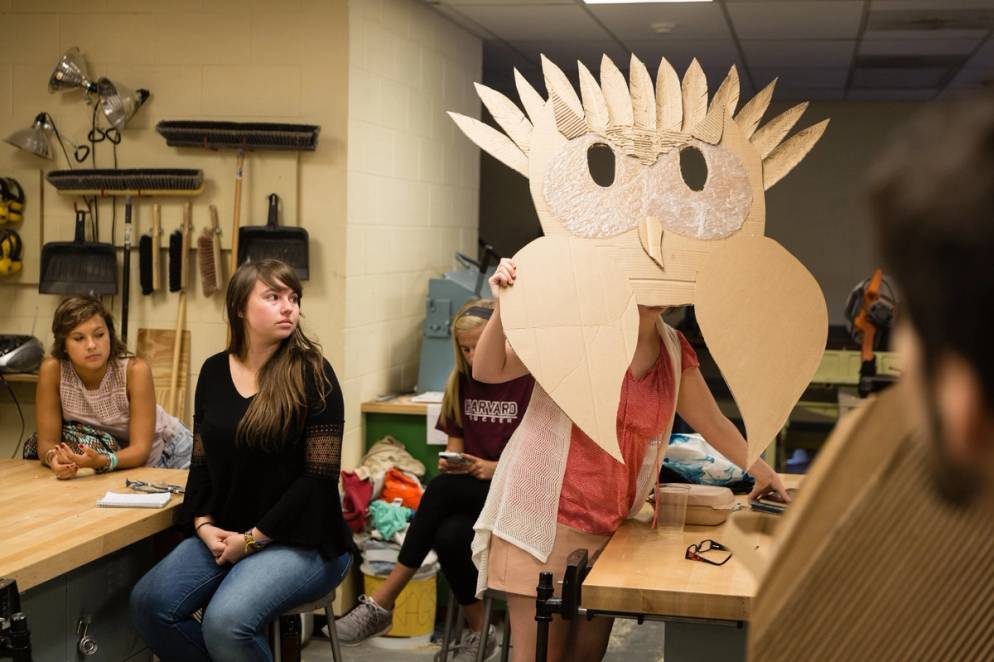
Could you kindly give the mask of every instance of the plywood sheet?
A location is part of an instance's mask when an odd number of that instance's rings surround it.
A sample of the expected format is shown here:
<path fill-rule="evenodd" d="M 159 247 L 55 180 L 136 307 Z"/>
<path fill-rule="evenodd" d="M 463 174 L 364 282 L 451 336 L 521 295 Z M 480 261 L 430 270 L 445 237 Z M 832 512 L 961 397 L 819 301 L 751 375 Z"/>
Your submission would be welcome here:
<path fill-rule="evenodd" d="M 175 329 L 152 329 L 140 328 L 138 334 L 136 354 L 148 362 L 152 372 L 157 404 L 168 410 L 169 391 L 171 384 L 172 363 L 175 337 Z M 186 417 L 186 407 L 190 370 L 190 346 L 191 338 L 189 330 L 184 330 L 180 355 L 178 381 L 178 410 L 170 413 L 182 421 L 189 423 Z"/>

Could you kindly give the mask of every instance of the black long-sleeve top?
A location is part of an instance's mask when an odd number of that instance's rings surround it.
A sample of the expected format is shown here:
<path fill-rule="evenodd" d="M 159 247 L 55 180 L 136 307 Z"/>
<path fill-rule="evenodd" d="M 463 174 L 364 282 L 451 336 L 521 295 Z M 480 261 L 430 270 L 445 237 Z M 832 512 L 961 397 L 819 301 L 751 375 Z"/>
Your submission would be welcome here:
<path fill-rule="evenodd" d="M 331 385 L 322 404 L 313 386 L 307 386 L 308 403 L 306 415 L 288 428 L 280 451 L 266 451 L 235 444 L 235 431 L 253 399 L 239 395 L 232 379 L 227 351 L 207 358 L 200 372 L 195 394 L 194 445 L 182 516 L 185 522 L 207 514 L 223 529 L 240 532 L 256 527 L 276 542 L 300 546 L 318 546 L 325 557 L 332 558 L 352 549 L 351 538 L 343 518 L 338 488 L 344 416 L 344 404 L 341 390 L 331 365 L 324 360 L 324 371 Z"/>

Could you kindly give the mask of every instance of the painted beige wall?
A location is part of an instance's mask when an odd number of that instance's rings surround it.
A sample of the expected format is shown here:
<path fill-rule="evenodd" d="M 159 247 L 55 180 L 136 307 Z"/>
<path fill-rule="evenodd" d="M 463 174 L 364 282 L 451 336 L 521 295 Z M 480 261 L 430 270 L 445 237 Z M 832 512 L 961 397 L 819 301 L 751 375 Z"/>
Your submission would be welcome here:
<path fill-rule="evenodd" d="M 349 467 L 362 455 L 360 402 L 384 393 L 413 388 L 417 372 L 420 330 L 428 279 L 451 267 L 454 250 L 475 251 L 478 217 L 479 151 L 455 131 L 444 110 L 479 116 L 471 82 L 481 79 L 481 43 L 416 0 L 282 0 L 278 3 L 234 0 L 92 0 L 84 12 L 74 3 L 55 0 L 0 0 L 0 21 L 11 35 L 0 43 L 0 134 L 27 126 L 38 111 L 48 110 L 69 139 L 83 140 L 90 115 L 79 93 L 48 94 L 46 81 L 59 54 L 72 45 L 79 45 L 94 75 L 106 75 L 132 87 L 148 87 L 154 96 L 130 123 L 119 151 L 119 166 L 191 167 L 204 169 L 208 190 L 196 201 L 194 224 L 197 231 L 208 220 L 207 205 L 217 204 L 228 246 L 233 194 L 234 155 L 169 148 L 153 129 L 158 120 L 195 118 L 314 123 L 323 126 L 317 152 L 300 155 L 271 153 L 248 159 L 241 223 L 264 223 L 266 194 L 274 190 L 284 198 L 284 222 L 306 226 L 311 236 L 311 280 L 305 284 L 305 327 L 321 341 L 345 389 L 347 427 L 344 464 Z M 0 333 L 34 333 L 50 344 L 48 328 L 58 297 L 38 294 L 35 285 L 0 284 L 0 294 L 10 301 Z M 191 297 L 187 328 L 193 332 L 191 391 L 201 362 L 225 344 L 222 298 L 205 301 L 198 289 Z M 176 295 L 139 295 L 136 251 L 132 254 L 131 344 L 139 327 L 171 328 L 175 319 Z M 44 186 L 45 240 L 71 239 L 72 203 Z M 11 453 L 18 431 L 17 416 L 8 396 L 0 392 L 0 457 Z M 0 144 L 0 168 L 65 168 L 62 156 L 54 165 Z M 19 384 L 15 389 L 33 431 L 33 386 Z M 180 204 L 165 202 L 162 219 L 167 232 L 179 225 Z M 110 203 L 103 204 L 102 239 L 109 237 Z M 148 230 L 149 211 L 137 210 L 137 232 Z M 109 166 L 110 152 L 100 147 L 99 166 Z M 122 212 L 119 206 L 116 241 L 121 244 Z"/>
<path fill-rule="evenodd" d="M 344 386 L 346 401 L 346 449 L 343 466 L 352 466 L 361 455 L 361 426 L 360 403 L 384 394 L 411 390 L 416 381 L 428 279 L 452 268 L 455 250 L 475 254 L 478 222 L 479 152 L 444 113 L 448 109 L 479 118 L 479 105 L 471 83 L 480 80 L 482 60 L 481 42 L 415 0 L 359 1 L 350 5 L 347 248 L 345 275 Z"/>
<path fill-rule="evenodd" d="M 279 3 L 236 0 L 93 0 L 83 3 L 37 0 L 0 0 L 0 20 L 5 36 L 0 42 L 0 135 L 27 126 L 38 111 L 50 112 L 68 139 L 83 140 L 91 113 L 78 92 L 48 94 L 47 79 L 59 55 L 70 46 L 79 45 L 94 76 L 106 75 L 129 86 L 150 88 L 153 96 L 129 124 L 119 151 L 120 167 L 188 167 L 204 169 L 207 189 L 194 203 L 195 232 L 209 222 L 207 204 L 219 207 L 225 247 L 230 243 L 235 155 L 170 148 L 153 128 L 160 119 L 221 119 L 319 124 L 322 128 L 318 151 L 304 154 L 259 153 L 248 158 L 242 208 L 242 225 L 265 223 L 265 194 L 275 190 L 284 199 L 284 223 L 306 226 L 311 236 L 311 280 L 305 284 L 304 308 L 306 328 L 321 341 L 329 358 L 340 371 L 343 360 L 348 82 L 348 7 L 345 0 L 283 0 Z M 191 391 L 204 358 L 224 348 L 226 332 L 221 295 L 204 299 L 192 257 L 187 329 L 192 332 Z M 35 333 L 47 344 L 51 339 L 48 329 L 58 296 L 37 294 L 37 285 L 14 285 L 0 281 L 0 296 L 6 300 L 6 314 L 0 322 L 0 333 Z M 136 248 L 132 253 L 130 342 L 133 349 L 138 327 L 171 328 L 175 321 L 177 295 L 164 293 L 143 297 L 139 292 Z M 44 185 L 44 232 L 46 240 L 72 239 L 72 201 Z M 10 456 L 20 427 L 8 394 L 0 394 L 0 456 Z M 61 153 L 53 164 L 0 143 L 0 168 L 66 168 Z M 163 224 L 167 233 L 178 226 L 181 216 L 180 202 L 163 201 Z M 28 418 L 28 431 L 33 430 L 33 386 L 15 386 Z M 136 213 L 136 232 L 148 231 L 150 216 L 148 203 L 140 202 Z M 110 236 L 110 202 L 104 202 L 101 213 L 101 240 Z M 104 146 L 98 147 L 98 166 L 111 166 L 111 152 Z M 116 243 L 122 242 L 123 209 L 118 205 Z M 114 301 L 115 315 L 120 315 L 120 297 Z M 27 259 L 38 260 L 37 247 Z"/>

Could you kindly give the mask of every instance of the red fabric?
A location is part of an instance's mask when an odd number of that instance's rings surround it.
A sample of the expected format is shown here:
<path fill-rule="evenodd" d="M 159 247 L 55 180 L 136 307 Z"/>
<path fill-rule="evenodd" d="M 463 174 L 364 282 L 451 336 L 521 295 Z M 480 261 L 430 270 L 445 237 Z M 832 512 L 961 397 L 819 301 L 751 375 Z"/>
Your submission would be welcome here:
<path fill-rule="evenodd" d="M 362 531 L 368 518 L 368 506 L 371 500 L 373 488 L 371 481 L 367 479 L 360 479 L 353 471 L 341 471 L 344 494 L 342 505 L 343 516 L 350 529 L 355 533 Z"/>
<path fill-rule="evenodd" d="M 627 515 L 634 500 L 639 470 L 645 457 L 648 441 L 664 433 L 675 413 L 673 372 L 667 349 L 662 345 L 657 360 L 641 379 L 635 379 L 629 369 L 623 382 L 617 420 L 618 437 L 624 464 L 617 462 L 574 425 L 571 432 L 571 441 L 559 504 L 558 522 L 584 532 L 600 535 L 612 535 Z M 681 333 L 680 338 L 683 371 L 699 366 L 697 355 Z"/>
<path fill-rule="evenodd" d="M 384 484 L 380 498 L 389 503 L 399 498 L 402 505 L 413 510 L 418 510 L 424 489 L 418 480 L 409 476 L 399 469 L 395 467 L 388 470 L 385 475 Z"/>

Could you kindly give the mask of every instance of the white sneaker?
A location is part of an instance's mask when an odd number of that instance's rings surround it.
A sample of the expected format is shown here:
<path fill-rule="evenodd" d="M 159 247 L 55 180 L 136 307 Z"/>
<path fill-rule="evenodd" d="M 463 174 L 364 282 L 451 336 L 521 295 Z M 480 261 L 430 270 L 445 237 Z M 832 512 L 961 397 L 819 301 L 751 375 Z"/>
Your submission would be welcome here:
<path fill-rule="evenodd" d="M 383 635 L 392 628 L 392 610 L 383 609 L 369 596 L 361 595 L 357 606 L 342 618 L 336 619 L 333 626 L 336 628 L 339 640 L 344 645 L 354 646 L 372 637 Z"/>
<path fill-rule="evenodd" d="M 470 630 L 465 633 L 458 647 L 458 652 L 452 662 L 476 662 L 481 645 L 482 633 Z M 483 658 L 485 660 L 489 658 L 494 652 L 497 646 L 497 640 L 496 631 L 493 625 L 489 626 L 486 648 Z"/>

